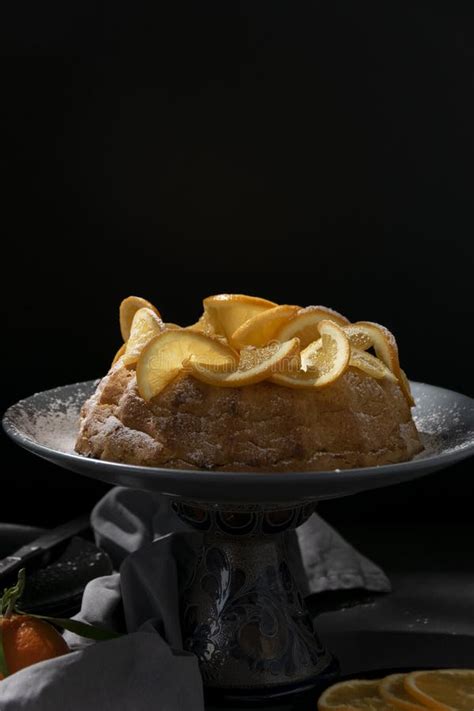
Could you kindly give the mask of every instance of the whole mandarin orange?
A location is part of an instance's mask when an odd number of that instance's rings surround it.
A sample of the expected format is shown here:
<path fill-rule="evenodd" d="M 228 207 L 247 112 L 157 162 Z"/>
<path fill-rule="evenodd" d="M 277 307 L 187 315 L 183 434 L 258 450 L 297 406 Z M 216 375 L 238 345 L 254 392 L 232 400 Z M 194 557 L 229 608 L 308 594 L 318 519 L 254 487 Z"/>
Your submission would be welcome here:
<path fill-rule="evenodd" d="M 8 671 L 11 674 L 38 662 L 60 656 L 70 651 L 69 647 L 58 631 L 48 622 L 25 615 L 11 614 L 13 615 L 0 617 L 0 626 L 6 663 Z M 0 679 L 5 678 L 0 673 Z"/>

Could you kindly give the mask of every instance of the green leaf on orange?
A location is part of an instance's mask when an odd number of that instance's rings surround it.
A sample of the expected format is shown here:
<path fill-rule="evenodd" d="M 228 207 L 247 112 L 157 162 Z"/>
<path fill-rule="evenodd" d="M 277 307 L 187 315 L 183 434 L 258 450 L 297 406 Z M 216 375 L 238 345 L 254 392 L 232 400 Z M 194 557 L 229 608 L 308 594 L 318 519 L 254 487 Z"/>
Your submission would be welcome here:
<path fill-rule="evenodd" d="M 64 618 L 59 618 L 34 614 L 28 613 L 24 613 L 31 617 L 43 620 L 74 633 L 79 636 L 97 641 L 105 641 L 120 638 L 123 634 L 76 620 Z"/>

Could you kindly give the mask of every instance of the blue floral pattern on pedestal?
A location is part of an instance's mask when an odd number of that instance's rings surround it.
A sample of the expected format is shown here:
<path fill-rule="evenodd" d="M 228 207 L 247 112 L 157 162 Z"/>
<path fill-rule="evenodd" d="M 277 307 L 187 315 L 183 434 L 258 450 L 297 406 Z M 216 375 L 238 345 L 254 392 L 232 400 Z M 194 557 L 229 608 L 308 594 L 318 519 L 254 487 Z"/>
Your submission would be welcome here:
<path fill-rule="evenodd" d="M 243 570 L 232 567 L 224 550 L 215 546 L 204 548 L 199 567 L 201 577 L 198 582 L 201 593 L 208 597 L 208 618 L 202 622 L 198 620 L 198 604 L 185 600 L 184 613 L 185 647 L 196 654 L 200 662 L 204 680 L 208 682 L 217 677 L 220 667 L 231 658 L 245 661 L 250 669 L 290 678 L 304 667 L 317 665 L 324 651 L 314 634 L 312 623 L 286 563 L 283 559 L 275 566 L 268 565 L 249 583 Z"/>

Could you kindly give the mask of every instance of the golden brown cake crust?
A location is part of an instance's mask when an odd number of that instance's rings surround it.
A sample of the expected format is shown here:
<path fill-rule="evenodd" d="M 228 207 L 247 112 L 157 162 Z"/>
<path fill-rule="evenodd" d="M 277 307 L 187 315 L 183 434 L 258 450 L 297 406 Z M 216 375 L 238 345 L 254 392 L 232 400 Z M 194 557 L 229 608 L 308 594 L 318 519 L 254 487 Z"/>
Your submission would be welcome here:
<path fill-rule="evenodd" d="M 385 379 L 376 380 L 352 368 L 329 386 L 319 389 L 294 389 L 267 382 L 235 388 L 223 388 L 207 385 L 186 374 L 181 375 L 148 404 L 137 392 L 136 373 L 118 363 L 100 383 L 95 394 L 84 405 L 76 451 L 84 455 L 106 460 L 142 465 L 178 468 L 214 469 L 226 471 L 315 471 L 377 465 L 408 460 L 423 449 L 408 404 L 397 383 Z"/>

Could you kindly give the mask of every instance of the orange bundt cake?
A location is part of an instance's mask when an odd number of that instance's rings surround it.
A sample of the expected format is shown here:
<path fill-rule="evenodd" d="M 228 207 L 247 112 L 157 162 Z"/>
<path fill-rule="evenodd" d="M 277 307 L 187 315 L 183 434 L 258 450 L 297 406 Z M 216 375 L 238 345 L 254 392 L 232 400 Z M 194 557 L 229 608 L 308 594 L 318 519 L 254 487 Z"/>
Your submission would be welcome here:
<path fill-rule="evenodd" d="M 400 367 L 396 340 L 386 328 L 370 322 L 351 323 L 341 315 L 323 306 L 300 307 L 276 304 L 259 298 L 242 295 L 224 294 L 204 299 L 204 313 L 196 324 L 184 328 L 164 322 L 155 307 L 139 297 L 127 297 L 120 306 L 120 326 L 125 343 L 119 350 L 110 369 L 83 408 L 76 451 L 86 456 L 139 465 L 231 471 L 317 471 L 377 465 L 408 460 L 423 448 L 410 412 L 413 403 L 407 379 Z"/>

